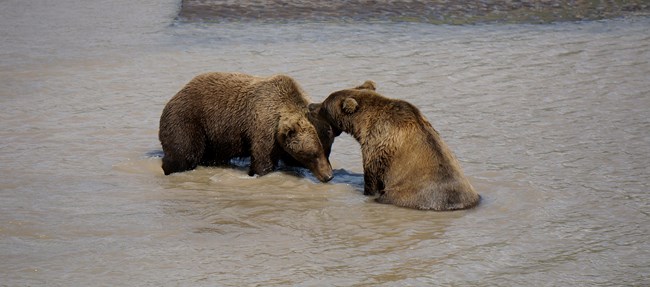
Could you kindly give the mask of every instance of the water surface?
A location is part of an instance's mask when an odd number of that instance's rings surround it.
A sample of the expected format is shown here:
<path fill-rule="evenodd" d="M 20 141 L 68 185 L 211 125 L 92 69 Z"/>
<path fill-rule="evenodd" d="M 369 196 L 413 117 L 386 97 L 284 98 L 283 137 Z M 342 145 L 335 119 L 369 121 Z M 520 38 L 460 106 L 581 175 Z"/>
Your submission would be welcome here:
<path fill-rule="evenodd" d="M 17 286 L 168 285 L 213 286 L 401 286 L 457 285 L 462 286 L 641 286 L 650 284 L 649 204 L 650 122 L 650 17 L 538 25 L 440 26 L 422 23 L 208 23 L 175 21 L 179 7 L 177 1 L 0 1 L 0 193 L 0 285 Z M 247 177 L 245 168 L 204 168 L 164 177 L 159 158 L 149 155 L 160 148 L 157 138 L 158 119 L 165 103 L 194 75 L 208 71 L 235 71 L 261 75 L 285 73 L 295 78 L 316 102 L 334 91 L 374 79 L 380 93 L 412 102 L 419 107 L 450 146 L 484 201 L 475 209 L 455 212 L 425 212 L 377 204 L 362 195 L 363 181 L 359 145 L 346 134 L 336 139 L 332 157 L 336 179 L 324 185 L 304 170 L 287 170 L 256 178 Z"/>

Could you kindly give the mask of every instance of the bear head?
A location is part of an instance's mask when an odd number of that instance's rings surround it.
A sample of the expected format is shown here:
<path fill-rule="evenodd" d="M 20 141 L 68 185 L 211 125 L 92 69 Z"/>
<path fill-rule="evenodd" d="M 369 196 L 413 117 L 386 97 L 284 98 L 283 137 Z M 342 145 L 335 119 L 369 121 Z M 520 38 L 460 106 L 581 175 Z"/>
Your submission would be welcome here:
<path fill-rule="evenodd" d="M 325 154 L 328 159 L 331 152 L 331 147 L 336 137 L 340 135 L 342 131 L 341 130 L 331 126 L 329 122 L 322 116 L 320 112 L 322 104 L 320 103 L 311 103 L 309 107 L 308 119 L 315 127 L 324 150 Z"/>
<path fill-rule="evenodd" d="M 333 173 L 328 157 L 324 148 L 318 131 L 314 124 L 311 123 L 307 116 L 299 117 L 292 117 L 282 116 L 278 124 L 278 132 L 277 139 L 283 150 L 302 165 L 307 168 L 322 182 L 326 182 L 332 179 Z M 330 131 L 327 134 L 328 150 L 330 150 L 334 137 L 330 127 Z"/>
<path fill-rule="evenodd" d="M 365 101 L 372 101 L 375 97 L 380 98 L 384 97 L 375 92 L 375 83 L 368 80 L 361 85 L 351 89 L 340 90 L 331 94 L 320 104 L 319 111 L 320 117 L 326 120 L 331 125 L 333 130 L 342 131 L 353 134 L 354 122 L 355 122 L 354 118 L 359 115 L 358 111 L 360 106 L 360 102 Z"/>

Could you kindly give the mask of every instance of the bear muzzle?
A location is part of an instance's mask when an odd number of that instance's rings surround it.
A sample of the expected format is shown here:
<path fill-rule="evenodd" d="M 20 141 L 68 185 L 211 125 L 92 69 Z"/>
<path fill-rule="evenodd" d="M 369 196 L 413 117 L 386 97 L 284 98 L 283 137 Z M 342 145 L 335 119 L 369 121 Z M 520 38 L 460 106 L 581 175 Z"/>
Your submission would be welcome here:
<path fill-rule="evenodd" d="M 313 167 L 310 163 L 309 169 L 315 176 L 319 180 L 324 183 L 330 181 L 333 177 L 333 171 L 330 163 L 328 159 L 323 156 L 322 158 L 317 158 L 313 163 Z"/>

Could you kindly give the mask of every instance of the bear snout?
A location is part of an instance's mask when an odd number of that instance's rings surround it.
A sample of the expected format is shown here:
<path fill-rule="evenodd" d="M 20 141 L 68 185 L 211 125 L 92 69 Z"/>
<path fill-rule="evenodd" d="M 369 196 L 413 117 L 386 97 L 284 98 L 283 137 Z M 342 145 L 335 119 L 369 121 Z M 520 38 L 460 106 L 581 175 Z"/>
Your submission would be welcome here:
<path fill-rule="evenodd" d="M 323 178 L 319 180 L 322 180 L 320 181 L 324 183 L 328 182 L 333 179 L 333 173 L 330 173 L 328 174 Z"/>
<path fill-rule="evenodd" d="M 329 162 L 326 158 L 322 159 L 317 159 L 316 161 L 315 168 L 310 168 L 310 169 L 315 176 L 323 183 L 328 182 L 333 178 L 333 171 Z"/>

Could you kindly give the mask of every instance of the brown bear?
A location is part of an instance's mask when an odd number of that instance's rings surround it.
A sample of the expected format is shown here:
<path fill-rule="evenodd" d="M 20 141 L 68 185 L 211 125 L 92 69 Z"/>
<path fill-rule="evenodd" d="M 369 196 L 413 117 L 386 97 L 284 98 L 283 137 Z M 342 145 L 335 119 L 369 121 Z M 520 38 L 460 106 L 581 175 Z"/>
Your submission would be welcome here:
<path fill-rule="evenodd" d="M 363 85 L 354 89 L 348 89 L 335 92 L 327 97 L 320 108 L 320 114 L 335 128 L 352 135 L 361 144 L 364 175 L 364 195 L 378 195 L 377 202 L 418 209 L 444 211 L 470 208 L 477 205 L 480 198 L 462 171 L 459 163 L 438 133 L 415 106 L 403 100 L 391 99 L 378 94 L 372 81 L 366 81 Z"/>
<path fill-rule="evenodd" d="M 216 72 L 197 75 L 169 101 L 163 110 L 160 121 L 159 138 L 164 152 L 162 167 L 165 175 L 193 169 L 198 165 L 215 165 L 228 163 L 232 158 L 251 156 L 249 175 L 257 174 L 262 176 L 274 170 L 281 158 L 308 168 L 320 181 L 327 182 L 332 178 L 333 174 L 328 158 L 335 135 L 328 123 L 320 118 L 318 111 L 318 104 L 311 105 L 311 113 L 307 95 L 293 79 L 285 75 L 277 75 L 266 78 L 237 73 L 221 73 Z"/>

